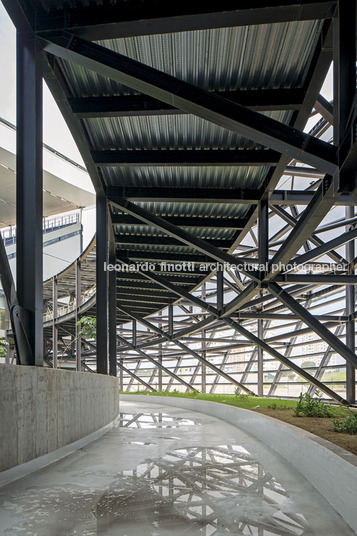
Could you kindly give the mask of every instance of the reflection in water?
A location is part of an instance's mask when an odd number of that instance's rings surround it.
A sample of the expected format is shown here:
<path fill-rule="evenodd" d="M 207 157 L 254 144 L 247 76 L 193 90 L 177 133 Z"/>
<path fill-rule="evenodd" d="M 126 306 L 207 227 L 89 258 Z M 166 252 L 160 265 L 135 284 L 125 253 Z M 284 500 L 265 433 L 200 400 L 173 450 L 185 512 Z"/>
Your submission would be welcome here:
<path fill-rule="evenodd" d="M 78 486 L 38 488 L 32 488 L 7 498 L 4 508 L 15 511 L 19 517 L 26 513 L 27 521 L 3 533 L 10 535 L 17 534 L 29 536 L 75 536 L 138 536 L 149 534 L 153 536 L 223 536 L 228 534 L 258 536 L 310 536 L 314 534 L 303 515 L 295 512 L 296 508 L 281 485 L 243 447 L 235 445 L 225 445 L 217 447 L 194 447 L 177 449 L 158 459 L 148 461 L 139 465 L 135 469 L 117 473 L 109 488 L 105 489 L 96 488 L 86 489 Z"/>
<path fill-rule="evenodd" d="M 120 413 L 119 427 L 134 428 L 175 428 L 185 426 L 191 426 L 200 424 L 193 420 L 179 417 L 174 417 L 164 413 Z"/>

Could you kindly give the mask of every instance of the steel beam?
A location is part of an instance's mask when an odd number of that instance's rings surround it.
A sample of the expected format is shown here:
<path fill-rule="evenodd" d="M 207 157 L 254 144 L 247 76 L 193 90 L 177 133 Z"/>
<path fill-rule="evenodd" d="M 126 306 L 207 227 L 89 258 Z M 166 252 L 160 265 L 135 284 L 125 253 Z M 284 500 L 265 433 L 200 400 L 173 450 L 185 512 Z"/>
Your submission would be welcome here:
<path fill-rule="evenodd" d="M 144 325 L 154 332 L 160 335 L 167 340 L 172 342 L 183 350 L 191 355 L 195 358 L 202 364 L 206 365 L 206 366 L 229 381 L 249 394 L 255 396 L 253 392 L 245 386 L 220 369 L 196 352 L 183 343 L 176 339 L 172 339 L 169 334 L 164 331 L 150 322 L 146 319 L 144 319 L 132 311 L 127 310 L 121 307 L 117 308 L 130 317 L 135 318 L 143 325 Z"/>
<path fill-rule="evenodd" d="M 142 357 L 148 360 L 167 374 L 171 376 L 177 381 L 181 383 L 191 390 L 194 390 L 194 387 L 193 387 L 188 383 L 156 360 L 149 355 L 138 348 L 135 348 L 134 345 L 121 336 L 118 335 L 118 339 L 125 343 L 128 346 Z"/>
<path fill-rule="evenodd" d="M 120 371 L 124 371 L 125 372 L 134 379 L 143 385 L 148 389 L 153 392 L 157 391 L 149 384 L 143 380 L 137 375 L 131 371 L 131 370 L 124 366 L 121 359 L 119 359 L 117 365 L 119 367 Z M 123 390 L 123 383 L 121 380 L 120 386 L 120 390 Z M 122 377 L 123 376 L 119 377 L 122 378 Z"/>
<path fill-rule="evenodd" d="M 320 94 L 319 94 L 316 101 L 315 106 L 316 111 L 321 114 L 324 119 L 331 125 L 333 125 L 333 108 L 332 104 L 328 101 Z"/>
<path fill-rule="evenodd" d="M 290 262 L 296 252 L 303 246 L 306 241 L 321 222 L 333 205 L 337 196 L 337 179 L 327 175 L 323 180 L 317 191 L 315 193 L 310 203 L 300 217 L 297 223 L 279 250 L 274 256 L 270 262 L 269 273 L 265 276 L 264 281 L 268 282 L 280 271 L 279 266 L 283 266 Z"/>
<path fill-rule="evenodd" d="M 169 222 L 174 225 L 188 227 L 209 227 L 216 228 L 233 229 L 237 230 L 242 229 L 245 223 L 245 219 L 233 218 L 227 218 L 223 217 L 217 218 L 213 217 L 167 216 L 164 218 Z M 111 215 L 113 225 L 130 226 L 134 226 L 143 225 L 143 223 L 138 221 L 137 219 L 132 216 L 124 214 L 113 214 Z"/>
<path fill-rule="evenodd" d="M 101 75 L 110 78 L 135 90 L 176 106 L 184 111 L 188 112 L 252 140 L 257 143 L 320 169 L 332 175 L 337 169 L 337 149 L 329 144 L 273 119 L 194 86 L 188 83 L 101 46 L 63 32 L 61 35 L 51 34 L 42 34 L 45 51 L 68 61 L 72 61 Z"/>
<path fill-rule="evenodd" d="M 27 361 L 22 364 L 43 366 L 43 283 L 42 220 L 43 208 L 42 143 L 42 50 L 39 42 L 33 35 L 17 33 L 17 108 L 16 211 L 17 229 L 16 252 L 17 292 L 19 305 L 26 311 L 28 322 L 23 326 L 32 351 L 31 361 Z"/>
<path fill-rule="evenodd" d="M 338 353 L 342 357 L 355 368 L 357 368 L 357 357 L 354 351 L 349 348 L 333 334 L 307 310 L 277 284 L 273 282 L 269 286 L 270 292 L 275 296 L 289 309 L 297 316 Z"/>
<path fill-rule="evenodd" d="M 111 167 L 115 166 L 134 167 L 143 166 L 147 167 L 168 166 L 190 167 L 203 166 L 212 166 L 216 167 L 221 166 L 239 167 L 244 166 L 267 166 L 276 165 L 280 156 L 278 152 L 270 150 L 202 150 L 194 149 L 192 150 L 121 150 L 117 151 L 111 150 L 94 151 L 91 153 L 95 165 L 100 166 Z"/>
<path fill-rule="evenodd" d="M 293 228 L 297 225 L 298 221 L 298 215 L 296 209 L 296 207 L 292 206 L 291 210 L 295 209 L 297 215 L 292 216 L 285 210 L 281 207 L 276 207 L 272 206 L 272 211 L 278 215 Z M 344 258 L 338 253 L 331 248 L 325 252 L 337 263 L 342 263 L 346 262 Z M 312 235 L 308 238 L 309 242 L 310 242 L 317 246 L 323 246 L 323 241 L 318 237 L 314 234 L 310 234 Z M 304 247 L 306 247 L 307 242 L 306 242 Z"/>
<path fill-rule="evenodd" d="M 220 263 L 238 264 L 237 259 L 232 255 L 218 249 L 207 242 L 188 232 L 178 227 L 171 224 L 161 217 L 155 216 L 148 211 L 124 199 L 116 199 L 115 204 L 125 211 L 148 224 L 151 224 L 165 233 L 179 240 L 185 244 L 198 250 Z M 240 271 L 252 279 L 259 281 L 259 273 L 254 269 L 243 269 Z"/>
<path fill-rule="evenodd" d="M 159 0 L 153 5 L 123 3 L 119 10 L 115 11 L 110 4 L 101 6 L 99 11 L 96 6 L 66 6 L 65 10 L 57 10 L 50 13 L 43 10 L 37 10 L 36 27 L 37 31 L 51 31 L 65 28 L 74 33 L 90 40 L 113 39 L 136 36 L 209 29 L 223 28 L 304 20 L 324 19 L 332 17 L 335 7 L 335 1 L 307 0 L 268 1 L 253 0 L 248 4 L 243 5 L 235 4 L 227 0 L 220 4 L 192 5 L 170 5 L 163 0 Z M 5 0 L 6 5 L 11 0 Z"/>
<path fill-rule="evenodd" d="M 108 199 L 114 202 L 118 199 L 125 198 L 131 201 L 140 202 L 154 202 L 158 201 L 167 202 L 196 202 L 232 204 L 241 204 L 258 205 L 263 194 L 262 190 L 256 189 L 236 188 L 232 189 L 214 188 L 176 188 L 170 187 L 166 188 L 144 187 L 108 187 L 106 191 Z M 278 206 L 299 205 L 306 206 L 311 202 L 315 194 L 315 191 L 303 190 L 275 190 L 271 195 L 269 199 L 269 204 Z M 356 204 L 349 193 L 339 193 L 335 200 L 335 204 L 341 206 L 348 206 Z M 173 219 L 171 223 L 176 223 Z"/>
<path fill-rule="evenodd" d="M 118 117 L 156 115 L 175 115 L 185 113 L 171 105 L 143 95 L 125 95 L 123 96 L 95 97 L 73 97 L 68 99 L 73 113 L 79 118 L 106 117 Z M 300 108 L 304 98 L 304 93 L 302 89 L 285 89 L 281 88 L 277 90 L 246 90 L 226 91 L 214 92 L 220 96 L 254 110 L 262 111 L 283 110 L 295 110 Z"/>
<path fill-rule="evenodd" d="M 343 234 L 327 242 L 323 243 L 319 246 L 309 251 L 294 258 L 292 262 L 298 264 L 304 264 L 334 249 L 339 247 L 348 242 L 356 238 L 357 238 L 357 229 L 351 229 L 353 230 L 348 230 Z M 347 208 L 352 208 L 351 206 Z"/>

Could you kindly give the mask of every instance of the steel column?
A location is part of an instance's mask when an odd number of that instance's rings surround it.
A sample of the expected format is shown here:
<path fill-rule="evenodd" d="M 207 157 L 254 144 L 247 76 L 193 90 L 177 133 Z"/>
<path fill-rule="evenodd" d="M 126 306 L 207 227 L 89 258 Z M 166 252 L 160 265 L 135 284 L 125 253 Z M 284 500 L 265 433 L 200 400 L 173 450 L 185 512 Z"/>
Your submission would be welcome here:
<path fill-rule="evenodd" d="M 348 320 L 346 323 L 346 345 L 351 351 L 355 353 L 355 320 L 354 316 L 355 308 L 355 291 L 356 287 L 353 285 L 346 285 L 346 315 L 348 316 Z M 346 361 L 346 399 L 350 404 L 354 404 L 356 401 L 356 376 L 355 367 L 350 363 Z M 354 274 L 355 272 L 354 266 L 355 250 L 355 241 L 351 240 L 346 246 L 346 257 L 349 264 L 349 274 Z M 346 218 L 354 218 L 354 207 L 346 207 Z M 350 229 L 346 228 L 347 233 Z"/>
<path fill-rule="evenodd" d="M 81 303 L 81 267 L 80 262 L 81 261 L 77 260 L 75 270 L 76 270 L 75 283 L 76 314 L 76 370 L 80 372 L 82 368 L 81 361 L 81 350 L 82 340 L 80 334 L 81 326 L 77 324 L 79 320 L 79 310 Z"/>
<path fill-rule="evenodd" d="M 24 329 L 32 351 L 31 359 L 22 364 L 43 366 L 43 311 L 42 224 L 43 205 L 42 150 L 42 50 L 37 39 L 32 34 L 22 34 L 17 32 L 17 143 L 16 208 L 17 230 L 16 252 L 17 292 L 19 305 L 25 309 L 28 321 L 24 323 Z"/>
<path fill-rule="evenodd" d="M 58 365 L 57 361 L 58 355 L 58 332 L 56 324 L 57 314 L 57 289 L 58 285 L 57 278 L 53 276 L 53 281 L 52 304 L 53 316 L 52 329 L 53 351 L 53 368 L 57 368 Z"/>
<path fill-rule="evenodd" d="M 96 257 L 96 280 L 97 284 L 96 301 L 97 327 L 97 372 L 103 374 L 108 374 L 108 281 L 107 272 L 105 269 L 105 264 L 108 260 L 108 237 L 107 214 L 107 202 L 105 196 L 97 195 L 96 204 L 96 224 L 97 228 Z"/>
<path fill-rule="evenodd" d="M 116 331 L 117 327 L 116 318 L 116 298 L 117 300 L 116 291 L 117 293 L 116 284 L 116 271 L 109 271 L 108 280 L 108 311 L 109 333 L 109 343 L 108 341 L 109 349 L 109 374 L 116 377 L 117 375 L 117 336 Z M 109 261 L 111 264 L 115 264 L 115 259 L 111 254 L 109 257 Z"/>
<path fill-rule="evenodd" d="M 264 366 L 263 355 L 263 347 L 258 346 L 257 350 L 258 354 L 257 371 L 257 392 L 260 397 L 264 396 L 264 384 L 263 386 L 264 379 L 264 375 L 263 370 Z M 258 318 L 257 325 L 257 335 L 260 340 L 264 340 L 263 320 Z"/>

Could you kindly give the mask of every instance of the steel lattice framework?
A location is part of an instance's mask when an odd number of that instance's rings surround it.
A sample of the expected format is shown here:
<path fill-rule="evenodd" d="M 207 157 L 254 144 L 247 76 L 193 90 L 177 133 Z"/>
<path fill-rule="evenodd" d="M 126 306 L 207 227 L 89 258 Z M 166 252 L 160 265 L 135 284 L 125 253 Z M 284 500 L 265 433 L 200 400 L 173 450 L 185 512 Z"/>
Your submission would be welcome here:
<path fill-rule="evenodd" d="M 170 389 L 231 390 L 262 395 L 296 396 L 301 390 L 320 391 L 330 399 L 355 403 L 355 272 L 356 124 L 356 4 L 348 0 L 316 1 L 224 2 L 215 8 L 168 6 L 166 2 L 108 1 L 86 3 L 62 0 L 2 0 L 18 30 L 18 249 L 17 316 L 13 314 L 14 329 L 20 363 L 42 364 L 42 286 L 40 262 L 41 176 L 41 76 L 46 80 L 76 140 L 97 193 L 96 282 L 97 340 L 94 359 L 94 343 L 77 340 L 77 365 L 102 373 L 120 374 L 122 388 Z M 333 60 L 333 103 L 321 96 L 321 88 Z M 301 367 L 307 342 L 313 351 L 309 366 Z M 306 123 L 314 113 L 322 117 L 307 134 Z M 329 370 L 340 368 L 347 377 L 328 379 Z M 56 310 L 57 300 L 45 296 L 47 308 Z M 44 334 L 57 347 L 55 329 Z M 77 284 L 74 293 L 79 304 L 81 285 Z M 107 265 L 117 265 L 117 270 L 103 270 Z M 74 276 L 80 282 L 80 268 Z"/>

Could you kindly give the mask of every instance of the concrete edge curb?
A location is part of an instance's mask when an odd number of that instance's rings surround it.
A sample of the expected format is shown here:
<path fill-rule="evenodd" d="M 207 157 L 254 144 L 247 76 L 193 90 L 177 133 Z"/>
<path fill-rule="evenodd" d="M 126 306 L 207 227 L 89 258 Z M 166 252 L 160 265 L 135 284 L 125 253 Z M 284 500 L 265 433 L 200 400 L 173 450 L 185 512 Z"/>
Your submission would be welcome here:
<path fill-rule="evenodd" d="M 265 443 L 284 458 L 312 484 L 315 488 L 342 517 L 349 526 L 357 533 L 357 511 L 355 502 L 357 494 L 357 456 L 311 433 L 274 418 L 245 409 L 209 401 L 197 400 L 175 397 L 160 397 L 141 395 L 126 395 L 120 394 L 120 401 L 151 403 L 177 407 L 210 415 L 225 421 L 246 431 Z"/>
<path fill-rule="evenodd" d="M 119 414 L 114 420 L 96 431 L 70 444 L 44 455 L 20 465 L 11 468 L 4 471 L 0 472 L 0 488 L 56 462 L 62 459 L 98 439 L 112 428 L 115 427 L 120 419 Z"/>

